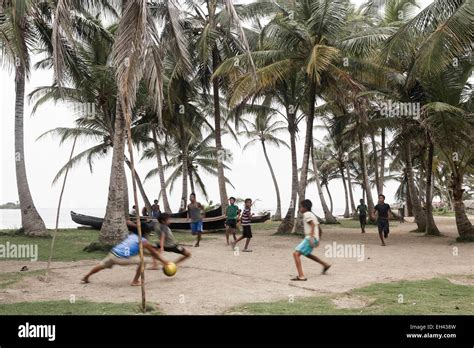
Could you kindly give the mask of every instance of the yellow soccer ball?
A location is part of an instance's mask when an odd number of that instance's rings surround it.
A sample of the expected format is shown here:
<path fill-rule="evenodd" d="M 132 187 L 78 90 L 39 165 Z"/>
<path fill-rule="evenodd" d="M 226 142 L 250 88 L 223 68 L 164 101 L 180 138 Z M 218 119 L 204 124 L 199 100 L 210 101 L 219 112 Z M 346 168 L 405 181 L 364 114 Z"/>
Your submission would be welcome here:
<path fill-rule="evenodd" d="M 163 272 L 166 276 L 171 277 L 175 275 L 177 271 L 177 267 L 176 264 L 171 262 L 163 266 Z"/>

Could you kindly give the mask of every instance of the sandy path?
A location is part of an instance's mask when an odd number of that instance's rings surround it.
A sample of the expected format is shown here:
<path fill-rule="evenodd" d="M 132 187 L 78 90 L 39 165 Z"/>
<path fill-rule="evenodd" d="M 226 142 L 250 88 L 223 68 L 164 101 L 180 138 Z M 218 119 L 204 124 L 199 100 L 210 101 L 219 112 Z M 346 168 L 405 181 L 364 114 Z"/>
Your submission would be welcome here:
<path fill-rule="evenodd" d="M 288 281 L 295 273 L 291 252 L 299 240 L 293 237 L 272 236 L 268 231 L 254 233 L 252 245 L 254 252 L 235 255 L 232 250 L 224 245 L 224 235 L 206 242 L 199 248 L 192 248 L 193 257 L 180 268 L 176 278 L 167 278 L 159 271 L 147 271 L 147 298 L 150 303 L 159 303 L 159 308 L 167 314 L 218 314 L 235 305 L 251 302 L 270 301 L 322 294 L 343 292 L 372 283 L 393 281 L 405 279 L 425 279 L 443 275 L 464 274 L 474 274 L 474 244 L 455 243 L 456 231 L 453 218 L 437 218 L 437 223 L 444 237 L 427 237 L 407 231 L 414 229 L 414 223 L 405 223 L 391 229 L 387 247 L 381 247 L 374 228 L 362 236 L 357 229 L 330 227 L 325 229 L 323 245 L 315 251 L 320 257 L 324 255 L 326 245 L 341 244 L 356 244 L 364 246 L 364 260 L 360 262 L 355 258 L 347 257 L 328 259 L 333 266 L 328 275 L 323 276 L 319 265 L 304 259 L 303 264 L 309 281 L 295 283 Z M 72 294 L 78 300 L 82 299 L 100 302 L 140 302 L 140 288 L 127 286 L 134 273 L 134 267 L 117 267 L 100 273 L 91 279 L 92 283 L 85 285 L 79 283 L 79 278 L 96 262 L 89 260 L 71 263 L 56 262 L 48 284 L 35 277 L 26 278 L 8 289 L 0 290 L 0 303 L 25 301 L 69 299 Z M 24 263 L 17 261 L 1 262 L 1 272 L 17 271 Z M 45 268 L 45 262 L 28 263 L 30 270 Z M 166 254 L 172 260 L 174 255 Z"/>

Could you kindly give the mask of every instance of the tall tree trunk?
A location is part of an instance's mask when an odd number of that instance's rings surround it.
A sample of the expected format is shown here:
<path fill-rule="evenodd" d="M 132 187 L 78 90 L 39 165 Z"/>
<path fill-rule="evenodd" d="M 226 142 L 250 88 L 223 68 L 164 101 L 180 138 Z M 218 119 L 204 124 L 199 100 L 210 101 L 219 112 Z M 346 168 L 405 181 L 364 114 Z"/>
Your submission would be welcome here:
<path fill-rule="evenodd" d="M 406 167 L 404 168 L 404 172 L 406 179 L 406 205 L 407 211 L 406 213 L 408 217 L 412 217 L 413 215 L 413 211 L 412 196 L 410 191 L 410 187 L 408 181 L 408 176 Z"/>
<path fill-rule="evenodd" d="M 123 192 L 124 206 L 123 208 L 124 214 L 126 221 L 129 219 L 129 213 L 130 209 L 129 202 L 129 195 L 127 178 L 125 173 L 124 172 L 123 179 Z"/>
<path fill-rule="evenodd" d="M 99 237 L 100 242 L 106 244 L 115 244 L 122 240 L 128 233 L 126 222 L 126 215 L 124 214 L 126 189 L 124 183 L 126 179 L 125 174 L 124 161 L 125 139 L 125 121 L 121 106 L 117 97 L 113 142 L 113 152 L 109 185 L 109 190 L 106 211 Z"/>
<path fill-rule="evenodd" d="M 374 168 L 376 188 L 377 188 L 377 193 L 380 194 L 384 192 L 380 191 L 380 181 L 378 163 L 379 163 L 378 160 L 377 147 L 374 133 L 372 133 L 370 134 L 371 138 L 372 148 L 373 148 L 375 168 Z"/>
<path fill-rule="evenodd" d="M 222 145 L 222 141 L 220 105 L 219 88 L 219 79 L 215 78 L 212 83 L 213 85 L 213 92 L 214 114 L 215 137 L 217 156 L 217 169 L 220 199 L 221 203 L 222 211 L 225 212 L 228 204 L 228 198 L 226 190 L 226 185 L 224 169 L 224 161 L 227 155 Z M 219 55 L 216 47 L 214 47 L 212 51 L 213 61 L 213 70 L 215 71 L 219 64 Z"/>
<path fill-rule="evenodd" d="M 158 143 L 156 131 L 154 128 L 152 132 L 153 136 L 153 141 L 155 149 L 158 168 L 157 166 L 159 176 L 160 184 L 160 196 L 162 197 L 164 210 L 167 214 L 172 212 L 169 202 L 166 190 L 166 183 L 164 175 L 164 170 L 161 156 L 161 152 L 160 147 Z"/>
<path fill-rule="evenodd" d="M 298 192 L 298 196 L 300 201 L 305 199 L 306 188 L 307 184 L 307 180 L 311 149 L 313 144 L 313 128 L 315 112 L 316 92 L 316 85 L 314 81 L 311 81 L 309 91 L 309 108 L 306 123 L 306 130 L 302 164 L 300 176 Z M 304 233 L 303 215 L 298 210 L 297 217 L 295 225 L 295 233 L 302 234 Z"/>
<path fill-rule="evenodd" d="M 297 156 L 296 147 L 296 115 L 293 113 L 287 113 L 288 121 L 288 129 L 290 136 L 291 161 L 292 175 L 291 195 L 289 208 L 284 218 L 277 229 L 277 233 L 281 234 L 286 233 L 291 233 L 295 222 L 295 212 L 298 207 L 297 201 L 298 181 Z"/>
<path fill-rule="evenodd" d="M 348 218 L 350 217 L 349 208 L 349 202 L 348 191 L 346 183 L 346 181 L 344 173 L 344 168 L 343 163 L 340 163 L 339 166 L 339 171 L 341 175 L 342 180 L 344 189 L 345 203 L 345 208 L 343 216 L 344 218 Z"/>
<path fill-rule="evenodd" d="M 426 189 L 425 193 L 426 219 L 426 234 L 431 235 L 441 235 L 435 223 L 433 215 L 432 197 L 433 187 L 433 169 L 434 145 L 431 140 L 428 134 L 426 135 L 428 146 L 428 152 L 426 172 Z"/>
<path fill-rule="evenodd" d="M 426 227 L 426 216 L 421 205 L 419 197 L 419 193 L 416 187 L 412 163 L 411 145 L 409 142 L 405 145 L 406 159 L 406 165 L 408 185 L 409 194 L 411 199 L 413 210 L 414 219 L 417 226 L 418 231 L 421 232 L 425 231 Z"/>
<path fill-rule="evenodd" d="M 381 133 L 381 144 L 380 163 L 380 167 L 379 184 L 378 191 L 379 193 L 383 193 L 384 187 L 385 165 L 386 143 L 386 132 L 385 128 L 382 128 Z"/>
<path fill-rule="evenodd" d="M 333 203 L 332 196 L 328 187 L 328 183 L 325 184 L 326 192 L 327 192 L 330 203 L 330 213 L 333 214 Z"/>
<path fill-rule="evenodd" d="M 26 235 L 35 236 L 43 236 L 47 234 L 46 227 L 34 204 L 29 187 L 26 171 L 24 144 L 24 110 L 25 78 L 25 70 L 22 64 L 16 67 L 15 72 L 15 116 L 14 131 L 15 139 L 14 143 L 15 153 L 15 164 L 17 187 L 21 212 L 21 221 L 23 230 Z"/>
<path fill-rule="evenodd" d="M 346 169 L 348 184 L 348 188 L 350 200 L 351 210 L 351 214 L 355 216 L 356 208 L 353 195 L 352 182 L 349 166 L 347 162 L 346 163 L 345 165 Z"/>
<path fill-rule="evenodd" d="M 135 171 L 135 175 L 136 183 L 141 195 L 144 202 L 146 208 L 149 213 L 150 214 L 151 214 L 152 208 L 151 204 L 147 196 L 141 180 L 136 170 Z M 131 172 L 132 172 L 132 167 L 130 161 L 125 156 L 125 161 Z"/>
<path fill-rule="evenodd" d="M 188 194 L 188 163 L 187 150 L 187 146 L 185 146 L 183 150 L 182 172 L 182 193 L 180 206 L 179 210 L 180 212 L 186 210 L 186 205 Z"/>
<path fill-rule="evenodd" d="M 463 197 L 464 189 L 462 188 L 462 184 L 463 180 L 461 175 L 460 175 L 457 170 L 453 173 L 452 188 L 453 192 L 454 208 L 456 224 L 459 236 L 458 241 L 474 241 L 474 227 L 468 218 L 465 211 L 465 207 L 463 201 Z"/>
<path fill-rule="evenodd" d="M 335 218 L 331 213 L 327 205 L 322 189 L 321 182 L 319 174 L 319 170 L 317 164 L 316 158 L 314 154 L 314 151 L 311 151 L 311 155 L 313 167 L 313 170 L 317 187 L 318 193 L 323 211 L 324 212 L 325 220 L 326 223 L 335 223 L 337 222 Z"/>
<path fill-rule="evenodd" d="M 359 148 L 361 161 L 361 165 L 363 177 L 363 187 L 366 193 L 367 199 L 367 204 L 369 212 L 369 219 L 374 222 L 374 217 L 373 213 L 374 207 L 374 203 L 371 192 L 370 186 L 367 169 L 367 164 L 365 150 L 363 144 L 363 138 L 359 131 L 358 137 L 359 139 Z"/>
<path fill-rule="evenodd" d="M 193 173 L 189 165 L 188 166 L 188 172 L 189 180 L 191 191 L 191 192 L 195 192 L 195 187 Z"/>
<path fill-rule="evenodd" d="M 274 215 L 273 218 L 274 221 L 280 221 L 281 219 L 281 202 L 280 193 L 277 180 L 267 152 L 264 139 L 261 142 L 264 155 L 269 169 L 271 174 L 275 190 L 277 207 Z"/>

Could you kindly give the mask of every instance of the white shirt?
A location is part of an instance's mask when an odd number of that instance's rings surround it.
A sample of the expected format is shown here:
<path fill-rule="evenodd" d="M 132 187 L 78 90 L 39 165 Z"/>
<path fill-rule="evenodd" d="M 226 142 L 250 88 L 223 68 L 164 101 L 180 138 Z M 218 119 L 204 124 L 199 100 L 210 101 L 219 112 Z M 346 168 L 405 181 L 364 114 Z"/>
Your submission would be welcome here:
<path fill-rule="evenodd" d="M 319 223 L 316 216 L 312 212 L 308 211 L 303 214 L 304 226 L 304 230 L 306 238 L 308 238 L 311 234 L 311 227 L 310 222 L 313 221 L 315 226 L 314 229 L 314 238 L 319 241 Z"/>

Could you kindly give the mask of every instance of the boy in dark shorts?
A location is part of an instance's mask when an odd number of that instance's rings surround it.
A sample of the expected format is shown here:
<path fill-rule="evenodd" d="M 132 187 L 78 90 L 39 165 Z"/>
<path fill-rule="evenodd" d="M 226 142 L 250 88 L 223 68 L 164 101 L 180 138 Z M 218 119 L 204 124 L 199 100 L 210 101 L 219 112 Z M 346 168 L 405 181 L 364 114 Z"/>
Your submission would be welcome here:
<path fill-rule="evenodd" d="M 231 233 L 232 233 L 234 241 L 236 241 L 236 238 L 237 220 L 240 213 L 239 207 L 235 205 L 235 198 L 230 196 L 229 201 L 229 206 L 227 207 L 226 214 L 226 241 L 228 246 L 229 244 L 229 237 Z"/>
<path fill-rule="evenodd" d="M 367 216 L 368 208 L 365 204 L 363 199 L 360 199 L 360 205 L 357 206 L 356 211 L 357 212 L 359 213 L 359 218 L 361 229 L 361 233 L 365 233 L 365 228 L 367 221 Z"/>
<path fill-rule="evenodd" d="M 162 213 L 158 219 L 159 223 L 159 227 L 155 230 L 159 239 L 159 241 L 155 246 L 160 252 L 162 255 L 164 251 L 176 253 L 182 255 L 173 263 L 177 264 L 182 262 L 188 258 L 191 257 L 191 253 L 185 248 L 178 244 L 169 226 L 171 222 L 170 215 L 166 213 Z M 155 259 L 151 268 L 152 269 L 158 269 L 158 264 Z"/>
<path fill-rule="evenodd" d="M 82 283 L 89 283 L 90 276 L 103 270 L 109 268 L 111 268 L 115 265 L 119 265 L 123 266 L 128 265 L 137 265 L 136 273 L 130 285 L 135 286 L 141 285 L 140 279 L 141 273 L 141 267 L 139 253 L 139 241 L 138 234 L 134 232 L 129 234 L 125 239 L 111 249 L 111 252 L 97 265 L 90 270 L 82 279 Z M 155 261 L 158 260 L 163 264 L 168 264 L 169 262 L 156 252 L 151 243 L 146 238 L 149 232 L 143 229 L 142 234 L 142 239 L 143 251 L 148 251 L 152 256 Z M 128 221 L 128 224 L 134 225 L 134 224 Z"/>
<path fill-rule="evenodd" d="M 378 204 L 374 208 L 374 214 L 376 215 L 379 235 L 382 244 L 380 245 L 384 246 L 386 245 L 384 239 L 388 238 L 389 230 L 389 216 L 393 217 L 391 210 L 389 205 L 385 203 L 385 197 L 382 193 L 378 197 Z"/>
<path fill-rule="evenodd" d="M 240 218 L 241 225 L 243 230 L 243 234 L 238 239 L 231 243 L 232 249 L 234 249 L 237 243 L 242 240 L 246 239 L 245 245 L 242 251 L 245 252 L 250 252 L 253 250 L 248 249 L 250 241 L 252 237 L 251 226 L 250 226 L 253 213 L 251 213 L 252 200 L 248 197 L 245 201 L 245 205 Z"/>

